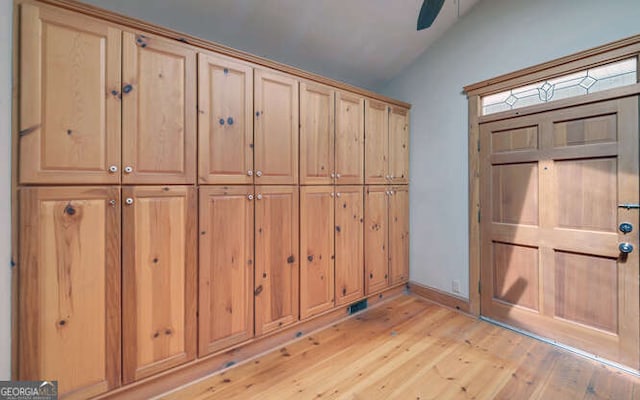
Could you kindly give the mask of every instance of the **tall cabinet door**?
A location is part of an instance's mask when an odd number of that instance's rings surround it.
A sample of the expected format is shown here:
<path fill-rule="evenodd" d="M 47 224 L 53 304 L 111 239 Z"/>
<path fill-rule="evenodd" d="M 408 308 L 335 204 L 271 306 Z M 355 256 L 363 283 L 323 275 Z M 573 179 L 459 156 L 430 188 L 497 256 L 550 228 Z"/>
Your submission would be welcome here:
<path fill-rule="evenodd" d="M 79 398 L 88 398 L 118 387 L 120 383 L 120 195 L 117 187 L 60 187 L 56 188 L 26 188 L 20 190 L 20 275 L 19 380 L 58 380 L 60 396 L 72 393 Z"/>
<path fill-rule="evenodd" d="M 299 313 L 299 263 L 298 259 L 299 235 L 299 195 L 297 187 L 271 186 L 256 186 L 255 221 L 255 257 L 256 265 L 254 294 L 255 298 L 255 332 L 257 336 L 267 333 L 297 321 Z"/>
<path fill-rule="evenodd" d="M 390 284 L 394 284 L 407 281 L 409 278 L 409 194 L 407 186 L 398 186 L 392 188 L 390 192 L 389 213 L 389 247 L 390 255 L 389 260 Z"/>
<path fill-rule="evenodd" d="M 123 33 L 123 85 L 122 89 L 123 113 L 123 183 L 132 184 L 183 184 L 195 182 L 196 159 L 196 52 L 189 46 L 170 40 L 127 32 Z"/>
<path fill-rule="evenodd" d="M 199 355 L 203 356 L 244 341 L 253 337 L 254 329 L 253 319 L 254 311 L 253 291 L 254 287 L 254 195 L 252 186 L 238 186 L 234 187 L 200 187 L 200 218 L 199 292 Z"/>
<path fill-rule="evenodd" d="M 384 103 L 368 99 L 365 102 L 365 135 L 366 139 L 365 143 L 366 147 L 365 166 L 365 184 L 384 184 L 388 183 L 389 175 L 389 107 Z"/>
<path fill-rule="evenodd" d="M 199 144 L 198 149 L 199 159 L 198 182 L 204 184 L 253 184 L 253 70 L 250 65 L 209 53 L 198 53 L 198 86 L 199 130 L 198 138 Z"/>
<path fill-rule="evenodd" d="M 365 209 L 364 236 L 365 286 L 367 294 L 371 294 L 387 287 L 389 283 L 389 246 L 388 223 L 389 211 L 388 202 L 390 190 L 384 186 L 367 186 L 365 189 Z"/>
<path fill-rule="evenodd" d="M 364 274 L 363 211 L 363 186 L 357 186 L 341 187 L 336 187 L 335 204 L 335 258 L 336 292 L 336 304 L 344 304 L 360 299 L 364 294 Z"/>
<path fill-rule="evenodd" d="M 298 96 L 298 81 L 290 76 L 264 69 L 255 69 L 254 106 L 255 110 L 254 153 L 255 183 L 260 184 L 298 184 L 298 136 L 299 131 Z"/>
<path fill-rule="evenodd" d="M 120 89 L 121 31 L 102 22 L 73 13 L 42 6 L 21 4 L 19 163 L 19 183 L 36 183 L 59 184 L 72 183 L 95 184 L 118 184 L 120 180 L 120 101 L 118 96 Z"/>
<path fill-rule="evenodd" d="M 390 156 L 389 171 L 391 184 L 409 184 L 409 110 L 397 107 L 392 107 L 389 118 L 389 148 Z"/>
<path fill-rule="evenodd" d="M 131 382 L 193 359 L 196 351 L 196 309 L 197 305 L 196 236 L 197 223 L 195 189 L 191 187 L 131 187 L 123 188 L 124 203 L 123 208 L 123 322 L 123 363 L 125 384 Z"/>
<path fill-rule="evenodd" d="M 307 318 L 332 308 L 334 304 L 334 186 L 308 186 L 300 188 L 300 252 L 301 256 L 300 267 L 300 315 L 301 319 Z"/>
<path fill-rule="evenodd" d="M 336 123 L 335 144 L 336 184 L 363 184 L 364 170 L 364 99 L 358 96 L 342 92 L 337 92 L 336 97 Z"/>
<path fill-rule="evenodd" d="M 303 82 L 300 85 L 300 183 L 310 185 L 328 185 L 333 184 L 335 175 L 334 156 L 334 127 L 335 91 L 326 86 Z"/>

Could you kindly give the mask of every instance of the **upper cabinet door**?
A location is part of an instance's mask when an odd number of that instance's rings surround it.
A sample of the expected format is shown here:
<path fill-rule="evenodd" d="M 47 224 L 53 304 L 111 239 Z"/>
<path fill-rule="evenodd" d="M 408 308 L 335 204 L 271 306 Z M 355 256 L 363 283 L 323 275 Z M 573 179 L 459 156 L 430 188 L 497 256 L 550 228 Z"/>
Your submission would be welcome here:
<path fill-rule="evenodd" d="M 300 124 L 300 183 L 308 185 L 328 185 L 333 184 L 335 175 L 334 156 L 334 132 L 335 92 L 330 87 L 303 82 L 300 85 Z"/>
<path fill-rule="evenodd" d="M 390 156 L 389 171 L 391 182 L 395 184 L 408 184 L 409 180 L 409 110 L 402 108 L 392 107 L 389 119 L 389 140 Z"/>
<path fill-rule="evenodd" d="M 336 184 L 363 184 L 364 168 L 364 99 L 358 96 L 342 92 L 337 92 L 336 97 L 336 123 L 335 144 Z"/>
<path fill-rule="evenodd" d="M 199 162 L 198 181 L 202 184 L 253 184 L 253 70 L 250 65 L 228 58 L 210 53 L 198 53 L 198 82 L 199 98 L 198 104 L 199 112 L 198 120 Z"/>
<path fill-rule="evenodd" d="M 256 184 L 298 184 L 298 134 L 299 130 L 298 121 L 298 81 L 290 76 L 264 69 L 255 69 L 255 96 L 254 103 L 255 113 L 254 156 L 255 180 Z"/>
<path fill-rule="evenodd" d="M 123 183 L 132 184 L 146 184 L 150 183 L 167 184 L 195 183 L 196 155 L 196 53 L 191 47 L 174 41 L 126 32 L 123 39 L 123 80 L 122 84 L 123 116 Z"/>
<path fill-rule="evenodd" d="M 336 187 L 335 202 L 335 269 L 336 291 L 336 305 L 349 303 L 360 299 L 364 294 L 364 271 L 363 214 L 363 186 Z"/>
<path fill-rule="evenodd" d="M 365 102 L 365 135 L 366 139 L 365 174 L 365 184 L 387 184 L 389 177 L 389 107 L 384 103 L 368 99 Z"/>
<path fill-rule="evenodd" d="M 124 205 L 123 212 L 123 359 L 124 383 L 129 383 L 151 375 L 195 358 L 197 333 L 196 328 L 197 286 L 196 254 L 197 204 L 194 188 L 182 186 L 174 187 L 141 186 L 123 188 Z"/>
<path fill-rule="evenodd" d="M 120 386 L 121 347 L 120 342 L 120 195 L 118 187 L 89 187 L 28 188 L 20 190 L 20 287 L 19 370 L 17 380 L 59 380 L 59 395 L 73 394 L 77 398 L 89 398 Z"/>
<path fill-rule="evenodd" d="M 24 184 L 44 183 L 49 184 L 81 183 L 92 184 L 118 184 L 120 180 L 120 99 L 121 31 L 102 22 L 73 13 L 47 7 L 23 3 L 21 7 L 20 58 L 19 181 Z"/>
<path fill-rule="evenodd" d="M 389 212 L 389 260 L 390 284 L 394 284 L 407 281 L 409 278 L 409 194 L 407 186 L 397 186 L 390 189 Z"/>

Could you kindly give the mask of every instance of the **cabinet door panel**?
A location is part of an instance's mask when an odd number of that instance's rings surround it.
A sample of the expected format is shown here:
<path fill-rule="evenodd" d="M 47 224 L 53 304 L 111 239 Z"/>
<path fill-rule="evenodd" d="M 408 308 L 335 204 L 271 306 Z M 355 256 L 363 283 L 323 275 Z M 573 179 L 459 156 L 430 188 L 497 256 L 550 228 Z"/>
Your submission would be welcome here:
<path fill-rule="evenodd" d="M 278 187 L 256 186 L 255 223 L 255 257 L 256 261 L 255 304 L 255 329 L 256 337 L 292 323 L 298 320 L 299 306 L 299 263 L 298 259 L 299 239 L 299 193 L 296 187 Z"/>
<path fill-rule="evenodd" d="M 318 185 L 328 185 L 333 183 L 335 171 L 334 160 L 334 109 L 335 93 L 330 87 L 303 82 L 300 86 L 301 119 L 300 132 L 300 178 L 301 184 Z"/>
<path fill-rule="evenodd" d="M 199 128 L 199 182 L 205 184 L 251 184 L 253 180 L 253 118 L 252 114 L 253 104 L 253 70 L 250 65 L 234 61 L 228 58 L 207 53 L 199 53 L 198 83 L 199 87 Z"/>
<path fill-rule="evenodd" d="M 123 182 L 129 184 L 145 184 L 149 183 L 166 184 L 194 183 L 196 162 L 196 52 L 186 45 L 159 38 L 125 32 L 123 36 L 123 165 L 124 169 Z M 132 168 L 131 172 L 127 172 L 127 167 Z"/>
<path fill-rule="evenodd" d="M 360 299 L 364 294 L 364 262 L 363 225 L 363 187 L 359 186 L 336 187 L 335 206 L 335 258 L 336 292 L 336 304 L 346 304 Z"/>
<path fill-rule="evenodd" d="M 119 168 L 120 164 L 120 101 L 118 96 L 120 84 L 121 31 L 105 23 L 73 13 L 24 3 L 21 7 L 20 116 L 19 177 L 20 183 L 37 183 L 58 184 L 73 183 L 96 184 L 116 184 L 120 182 Z M 112 165 L 116 170 L 110 171 Z"/>
<path fill-rule="evenodd" d="M 20 277 L 19 380 L 58 380 L 60 395 L 73 393 L 76 397 L 89 398 L 120 386 L 120 197 L 118 188 L 110 187 L 59 188 L 29 188 L 20 190 Z"/>
<path fill-rule="evenodd" d="M 332 308 L 334 303 L 334 186 L 329 186 L 301 187 L 300 200 L 301 213 L 300 230 L 301 263 L 300 270 L 300 317 L 304 319 Z"/>
<path fill-rule="evenodd" d="M 390 283 L 393 284 L 407 281 L 409 278 L 409 194 L 407 186 L 393 187 L 391 191 L 389 211 L 389 242 L 390 260 L 389 264 L 390 276 Z"/>
<path fill-rule="evenodd" d="M 299 131 L 298 120 L 298 81 L 292 77 L 278 73 L 260 69 L 255 69 L 255 97 L 254 101 L 255 115 L 254 154 L 255 182 L 261 184 L 298 184 L 298 136 Z"/>
<path fill-rule="evenodd" d="M 389 172 L 391 177 L 391 182 L 395 184 L 408 184 L 409 176 L 409 111 L 402 108 L 392 107 L 389 119 L 389 141 L 390 161 Z"/>
<path fill-rule="evenodd" d="M 366 147 L 365 166 L 365 184 L 385 184 L 388 182 L 389 170 L 389 110 L 387 104 L 367 99 L 365 102 L 365 143 Z"/>
<path fill-rule="evenodd" d="M 252 338 L 254 331 L 253 319 L 254 311 L 253 293 L 254 283 L 254 213 L 253 187 L 200 187 L 200 214 L 199 299 L 199 355 L 203 356 Z"/>
<path fill-rule="evenodd" d="M 336 184 L 363 184 L 364 168 L 364 99 L 357 96 L 341 92 L 337 92 L 336 97 L 336 123 L 335 146 L 336 180 Z"/>
<path fill-rule="evenodd" d="M 389 252 L 388 229 L 388 188 L 381 186 L 366 186 L 365 203 L 365 218 L 364 229 L 365 251 L 365 285 L 367 294 L 371 294 L 387 287 L 389 283 Z"/>
<path fill-rule="evenodd" d="M 123 351 L 124 381 L 128 383 L 156 373 L 194 358 L 196 347 L 196 203 L 194 187 L 129 187 L 122 190 L 125 203 L 123 213 L 125 224 L 123 232 Z"/>

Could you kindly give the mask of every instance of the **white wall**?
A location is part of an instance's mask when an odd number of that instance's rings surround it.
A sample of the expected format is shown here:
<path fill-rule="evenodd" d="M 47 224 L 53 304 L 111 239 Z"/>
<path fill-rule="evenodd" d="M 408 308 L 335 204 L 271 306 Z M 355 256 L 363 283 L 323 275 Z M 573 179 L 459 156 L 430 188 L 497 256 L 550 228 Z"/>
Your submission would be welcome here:
<path fill-rule="evenodd" d="M 11 0 L 0 0 L 0 188 L 4 188 L 0 193 L 0 380 L 10 380 L 11 362 L 11 271 L 9 266 L 11 257 L 11 217 L 10 213 L 11 195 L 11 175 L 10 171 L 11 159 L 11 105 L 12 15 L 13 6 Z"/>
<path fill-rule="evenodd" d="M 411 227 L 411 279 L 428 286 L 451 292 L 453 280 L 461 280 L 461 295 L 468 297 L 468 219 L 467 100 L 461 89 L 466 85 L 640 33 L 640 0 L 481 0 L 473 9 L 439 39 L 415 62 L 397 77 L 380 89 L 385 94 L 412 103 L 411 126 Z"/>

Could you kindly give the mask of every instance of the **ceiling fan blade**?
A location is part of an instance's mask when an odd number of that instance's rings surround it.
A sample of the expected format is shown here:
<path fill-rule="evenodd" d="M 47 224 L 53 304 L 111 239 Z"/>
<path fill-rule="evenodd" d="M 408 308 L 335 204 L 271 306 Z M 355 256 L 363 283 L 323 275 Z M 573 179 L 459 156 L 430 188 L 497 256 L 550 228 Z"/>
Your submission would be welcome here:
<path fill-rule="evenodd" d="M 421 30 L 430 27 L 436 18 L 440 11 L 443 5 L 445 0 L 424 0 L 423 4 L 420 11 L 417 23 L 417 30 Z"/>

